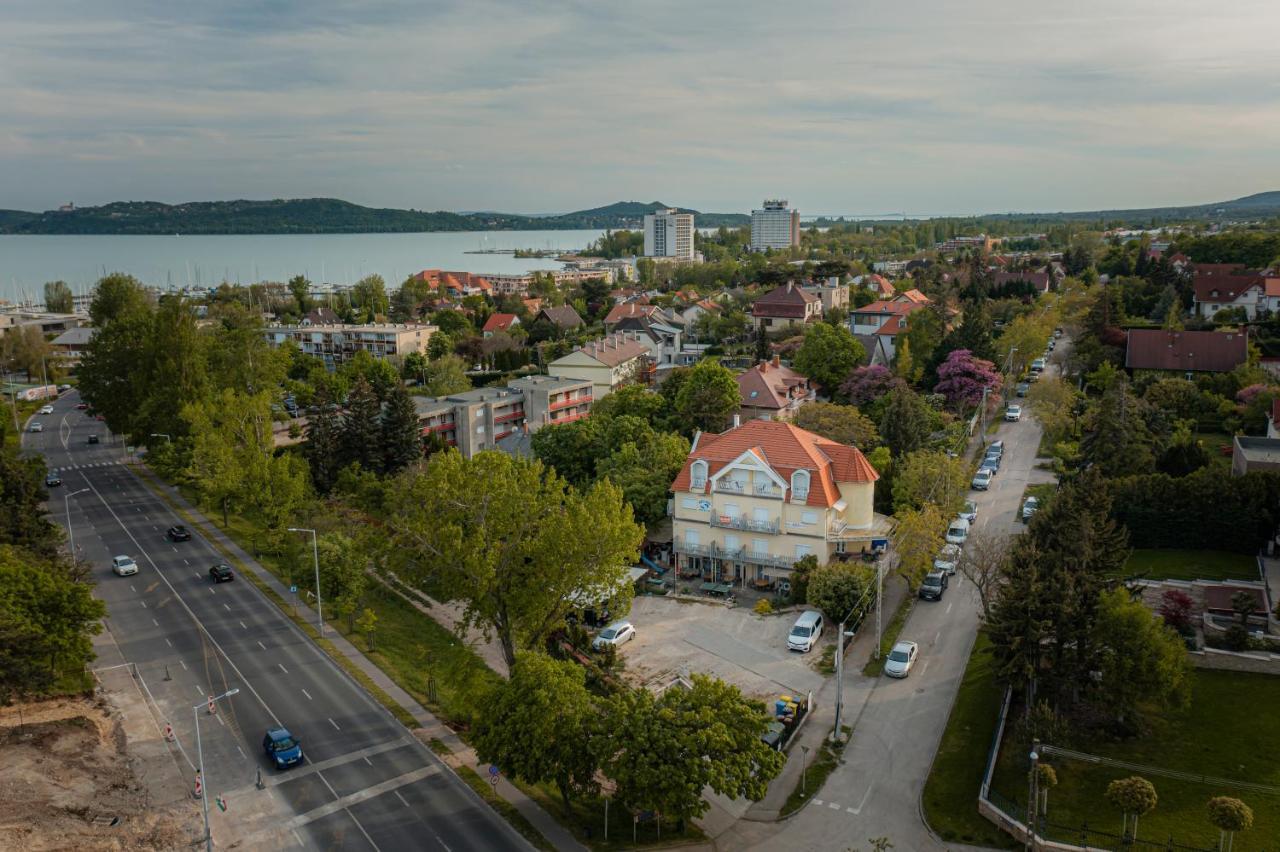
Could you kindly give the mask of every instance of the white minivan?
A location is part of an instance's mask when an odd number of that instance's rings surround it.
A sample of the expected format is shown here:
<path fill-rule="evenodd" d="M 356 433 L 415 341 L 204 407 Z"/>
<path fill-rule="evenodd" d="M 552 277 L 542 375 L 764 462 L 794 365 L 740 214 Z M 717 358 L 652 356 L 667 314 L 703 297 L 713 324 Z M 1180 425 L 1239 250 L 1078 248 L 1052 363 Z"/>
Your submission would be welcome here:
<path fill-rule="evenodd" d="M 967 540 L 970 529 L 970 522 L 961 517 L 957 517 L 951 523 L 946 533 L 945 541 L 950 544 L 963 545 Z"/>
<path fill-rule="evenodd" d="M 808 611 L 801 614 L 788 635 L 787 643 L 789 650 L 804 652 L 810 651 L 820 638 L 823 630 L 823 619 L 821 613 L 814 611 Z"/>

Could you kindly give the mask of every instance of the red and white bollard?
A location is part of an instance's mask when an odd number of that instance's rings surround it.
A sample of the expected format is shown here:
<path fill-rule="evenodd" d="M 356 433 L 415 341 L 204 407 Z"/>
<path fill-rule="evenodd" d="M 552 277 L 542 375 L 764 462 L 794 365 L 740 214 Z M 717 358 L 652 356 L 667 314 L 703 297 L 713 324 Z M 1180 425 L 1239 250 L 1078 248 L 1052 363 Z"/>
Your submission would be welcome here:
<path fill-rule="evenodd" d="M 165 740 L 169 742 L 173 742 L 175 738 L 172 726 L 170 723 L 166 723 L 164 730 L 164 736 Z"/>
<path fill-rule="evenodd" d="M 198 799 L 202 797 L 203 793 L 203 786 L 199 770 L 197 770 L 195 779 L 194 792 L 193 790 L 194 797 Z"/>
<path fill-rule="evenodd" d="M 212 715 L 215 714 L 215 698 L 212 696 L 208 696 L 208 714 Z"/>

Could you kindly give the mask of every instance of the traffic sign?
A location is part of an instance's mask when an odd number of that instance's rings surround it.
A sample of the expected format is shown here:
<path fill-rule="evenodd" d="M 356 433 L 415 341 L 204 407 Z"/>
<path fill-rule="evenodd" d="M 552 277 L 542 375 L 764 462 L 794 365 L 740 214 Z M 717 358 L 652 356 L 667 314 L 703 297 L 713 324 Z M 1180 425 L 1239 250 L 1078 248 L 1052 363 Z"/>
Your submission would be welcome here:
<path fill-rule="evenodd" d="M 500 773 L 500 769 L 495 765 L 490 764 L 488 768 L 488 772 L 490 776 L 498 776 Z"/>
<path fill-rule="evenodd" d="M 291 585 L 290 588 L 290 592 L 297 595 L 298 589 L 297 585 Z"/>
<path fill-rule="evenodd" d="M 208 705 L 208 713 L 212 715 L 216 712 L 215 709 L 215 698 L 211 694 L 208 698 L 207 707 Z"/>

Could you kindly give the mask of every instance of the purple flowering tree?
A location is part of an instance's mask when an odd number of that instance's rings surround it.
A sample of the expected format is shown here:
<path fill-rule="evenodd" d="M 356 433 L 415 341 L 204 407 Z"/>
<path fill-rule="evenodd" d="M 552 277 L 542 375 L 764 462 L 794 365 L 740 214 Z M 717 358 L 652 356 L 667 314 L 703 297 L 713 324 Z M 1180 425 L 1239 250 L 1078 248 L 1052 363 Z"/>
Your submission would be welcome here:
<path fill-rule="evenodd" d="M 1002 377 L 991 361 L 974 357 L 969 349 L 952 350 L 936 370 L 939 380 L 934 389 L 936 393 L 942 394 L 950 407 L 958 411 L 973 408 L 980 404 L 985 388 L 991 396 L 997 394 L 1002 384 Z"/>
<path fill-rule="evenodd" d="M 851 404 L 860 408 L 884 396 L 903 381 L 885 366 L 877 364 L 854 368 L 840 386 L 840 395 Z"/>

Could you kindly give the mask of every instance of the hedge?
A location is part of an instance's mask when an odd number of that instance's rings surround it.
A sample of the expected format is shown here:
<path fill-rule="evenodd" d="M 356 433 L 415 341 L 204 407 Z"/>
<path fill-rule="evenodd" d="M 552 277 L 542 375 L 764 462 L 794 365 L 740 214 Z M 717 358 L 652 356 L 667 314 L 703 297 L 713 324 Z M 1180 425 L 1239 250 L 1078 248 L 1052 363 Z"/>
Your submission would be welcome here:
<path fill-rule="evenodd" d="M 1210 467 L 1179 478 L 1163 474 L 1138 475 L 1110 480 L 1114 517 L 1129 529 L 1131 545 L 1136 548 L 1179 548 L 1203 550 L 1224 550 L 1252 554 L 1258 552 L 1275 531 L 1280 520 L 1280 472 L 1255 472 L 1237 477 L 1224 475 L 1221 469 Z"/>

